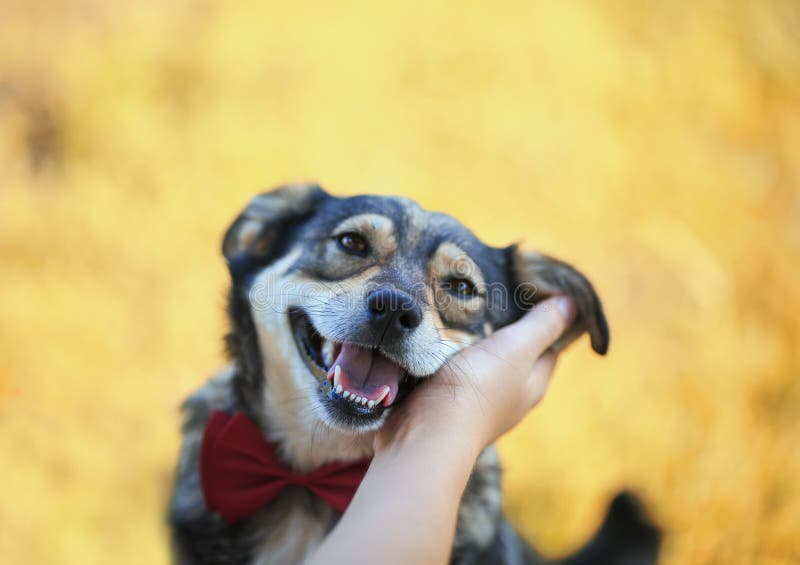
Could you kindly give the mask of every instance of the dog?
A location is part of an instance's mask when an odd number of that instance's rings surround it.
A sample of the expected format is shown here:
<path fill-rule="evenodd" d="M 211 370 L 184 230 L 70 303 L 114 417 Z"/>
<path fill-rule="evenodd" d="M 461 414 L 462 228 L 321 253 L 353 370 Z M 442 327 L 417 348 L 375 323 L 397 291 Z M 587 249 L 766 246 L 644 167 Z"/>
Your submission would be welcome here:
<path fill-rule="evenodd" d="M 303 563 L 340 518 L 341 510 L 303 486 L 291 485 L 239 516 L 239 509 L 217 510 L 229 500 L 211 493 L 208 481 L 225 480 L 226 470 L 215 471 L 209 430 L 237 413 L 258 441 L 267 442 L 290 476 L 370 460 L 374 433 L 417 384 L 436 372 L 454 353 L 518 319 L 535 304 L 554 294 L 567 294 L 576 301 L 578 318 L 554 347 L 561 349 L 587 331 L 595 352 L 605 354 L 609 344 L 609 331 L 599 298 L 587 278 L 566 263 L 535 252 L 525 252 L 514 246 L 499 248 L 487 246 L 451 216 L 426 211 L 408 198 L 374 196 L 334 197 L 315 184 L 292 184 L 255 196 L 225 233 L 221 248 L 232 278 L 228 310 L 231 328 L 225 339 L 231 364 L 185 400 L 182 445 L 169 510 L 174 563 L 190 565 Z M 461 501 L 451 563 L 546 563 L 541 556 L 525 544 L 502 515 L 499 458 L 491 445 L 479 456 Z M 655 563 L 661 535 L 632 494 L 622 493 L 613 502 L 599 533 L 580 551 L 558 563 Z M 252 505 L 255 497 L 238 496 L 238 502 Z"/>

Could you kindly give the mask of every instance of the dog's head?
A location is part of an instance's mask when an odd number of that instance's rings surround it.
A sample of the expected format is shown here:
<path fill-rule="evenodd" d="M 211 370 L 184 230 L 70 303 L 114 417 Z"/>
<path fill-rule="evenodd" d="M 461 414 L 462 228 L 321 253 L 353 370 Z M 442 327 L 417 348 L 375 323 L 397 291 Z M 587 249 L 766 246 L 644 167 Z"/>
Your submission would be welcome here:
<path fill-rule="evenodd" d="M 455 219 L 440 213 L 426 212 L 409 199 L 377 196 L 333 197 L 316 185 L 289 185 L 255 197 L 227 231 L 222 248 L 233 278 L 233 315 L 250 319 L 238 331 L 255 331 L 268 404 L 308 411 L 319 421 L 348 434 L 374 430 L 420 380 L 432 374 L 459 350 L 518 318 L 528 307 L 556 293 L 566 293 L 576 300 L 579 314 L 573 326 L 559 342 L 561 347 L 588 330 L 594 350 L 602 354 L 607 350 L 609 336 L 601 305 L 589 281 L 570 266 L 540 254 L 520 252 L 516 247 L 496 248 L 485 245 Z"/>

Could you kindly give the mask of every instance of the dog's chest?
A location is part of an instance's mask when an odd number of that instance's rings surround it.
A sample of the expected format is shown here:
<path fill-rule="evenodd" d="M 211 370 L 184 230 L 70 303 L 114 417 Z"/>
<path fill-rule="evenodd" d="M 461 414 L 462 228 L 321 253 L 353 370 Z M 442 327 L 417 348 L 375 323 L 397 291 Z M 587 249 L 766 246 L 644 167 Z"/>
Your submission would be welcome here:
<path fill-rule="evenodd" d="M 337 521 L 338 513 L 308 493 L 299 489 L 291 489 L 286 491 L 256 518 L 253 531 L 254 543 L 253 557 L 251 561 L 252 565 L 274 565 L 290 563 L 303 563 L 308 559 Z"/>

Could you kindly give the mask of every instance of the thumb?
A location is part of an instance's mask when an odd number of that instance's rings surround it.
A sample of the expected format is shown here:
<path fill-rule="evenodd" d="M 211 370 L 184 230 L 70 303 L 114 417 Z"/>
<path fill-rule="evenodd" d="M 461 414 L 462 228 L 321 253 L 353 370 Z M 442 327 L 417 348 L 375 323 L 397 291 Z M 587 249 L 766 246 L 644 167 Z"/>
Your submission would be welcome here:
<path fill-rule="evenodd" d="M 556 341 L 557 341 L 570 326 L 575 318 L 576 310 L 574 301 L 567 296 L 559 295 L 537 304 L 518 321 L 494 333 L 490 338 L 496 338 L 499 343 L 513 351 L 526 351 L 532 354 L 532 359 L 536 359 Z"/>

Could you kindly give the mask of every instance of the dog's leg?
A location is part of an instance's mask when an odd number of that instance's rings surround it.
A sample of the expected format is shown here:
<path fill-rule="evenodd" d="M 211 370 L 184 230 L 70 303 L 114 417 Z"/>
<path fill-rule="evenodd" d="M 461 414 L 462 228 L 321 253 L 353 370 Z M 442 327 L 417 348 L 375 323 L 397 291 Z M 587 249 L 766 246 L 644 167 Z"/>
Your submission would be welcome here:
<path fill-rule="evenodd" d="M 491 445 L 479 457 L 468 482 L 460 504 L 452 557 L 453 563 L 470 563 L 474 557 L 483 555 L 496 536 L 501 520 L 502 504 L 501 500 L 500 481 L 501 469 L 495 448 Z"/>
<path fill-rule="evenodd" d="M 214 410 L 229 410 L 232 405 L 231 385 L 233 369 L 224 371 L 193 394 L 183 405 L 184 418 L 182 446 L 169 509 L 169 518 L 173 550 L 173 563 L 181 565 L 210 565 L 238 563 L 248 563 L 251 559 L 253 542 L 240 526 L 229 526 L 218 516 L 210 514 L 206 507 L 199 476 L 199 451 L 206 422 Z"/>

